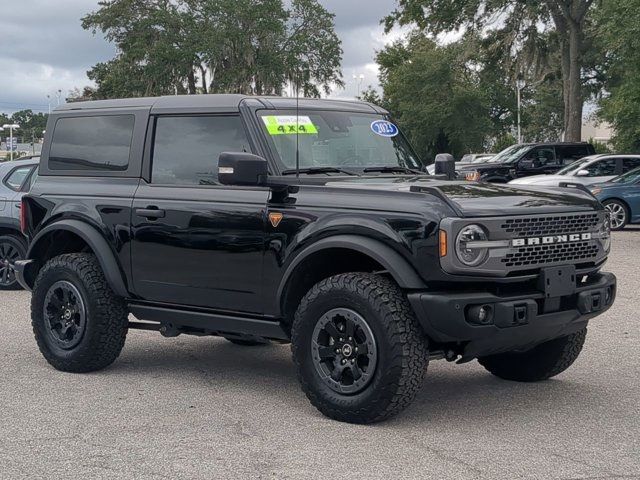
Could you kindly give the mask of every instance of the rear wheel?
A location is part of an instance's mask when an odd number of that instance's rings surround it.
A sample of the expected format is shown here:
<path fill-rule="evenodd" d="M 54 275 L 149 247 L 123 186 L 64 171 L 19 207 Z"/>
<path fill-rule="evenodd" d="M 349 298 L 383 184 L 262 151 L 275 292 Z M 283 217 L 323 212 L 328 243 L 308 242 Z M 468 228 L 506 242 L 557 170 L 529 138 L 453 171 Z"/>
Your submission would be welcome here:
<path fill-rule="evenodd" d="M 421 387 L 428 363 L 428 352 L 426 340 L 403 293 L 392 281 L 374 274 L 362 273 L 350 273 L 335 276 L 322 281 L 314 286 L 301 301 L 292 326 L 292 349 L 294 361 L 302 388 L 313 405 L 325 415 L 336 420 L 354 423 L 371 423 L 383 420 L 397 414 L 410 404 Z"/>
<path fill-rule="evenodd" d="M 26 244 L 24 240 L 12 235 L 0 236 L 0 289 L 7 290 L 19 289 L 20 287 L 15 275 L 15 262 L 24 258 L 26 254 Z"/>
<path fill-rule="evenodd" d="M 630 218 L 628 209 L 625 204 L 618 200 L 606 200 L 603 204 L 610 217 L 611 230 L 622 230 L 627 224 Z"/>
<path fill-rule="evenodd" d="M 586 338 L 587 329 L 585 328 L 576 333 L 546 342 L 524 352 L 508 352 L 479 358 L 478 361 L 491 373 L 503 379 L 524 382 L 531 382 L 545 380 L 557 375 L 570 367 L 580 354 Z"/>
<path fill-rule="evenodd" d="M 56 257 L 46 263 L 39 273 L 34 286 L 31 307 L 33 331 L 40 350 L 47 361 L 58 370 L 73 372 L 88 372 L 102 369 L 111 364 L 119 355 L 124 345 L 128 324 L 128 315 L 124 300 L 115 295 L 109 286 L 94 255 L 81 253 L 79 254 L 67 254 Z"/>

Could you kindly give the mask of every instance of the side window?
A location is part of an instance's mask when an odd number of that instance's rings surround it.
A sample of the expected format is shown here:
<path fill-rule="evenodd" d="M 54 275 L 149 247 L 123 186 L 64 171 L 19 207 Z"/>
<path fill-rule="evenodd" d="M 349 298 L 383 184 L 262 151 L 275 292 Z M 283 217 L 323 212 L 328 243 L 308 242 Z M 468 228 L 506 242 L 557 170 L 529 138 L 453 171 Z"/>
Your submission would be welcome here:
<path fill-rule="evenodd" d="M 92 116 L 61 118 L 56 122 L 55 129 L 53 134 L 49 159 L 49 169 L 55 170 L 125 171 L 128 166 L 135 119 L 134 115 L 103 115 Z"/>
<path fill-rule="evenodd" d="M 535 167 L 541 166 L 552 165 L 556 163 L 555 158 L 555 154 L 553 148 L 543 147 L 539 147 L 534 149 L 528 153 L 526 158 L 533 161 L 535 163 Z"/>
<path fill-rule="evenodd" d="M 25 180 L 31 171 L 34 166 L 26 166 L 24 167 L 20 167 L 15 169 L 5 178 L 4 183 L 10 188 L 15 191 L 19 191 Z"/>
<path fill-rule="evenodd" d="M 156 122 L 152 166 L 152 183 L 159 184 L 192 185 L 217 185 L 218 157 L 223 152 L 250 152 L 249 142 L 244 128 L 239 116 L 160 116 Z"/>
<path fill-rule="evenodd" d="M 622 173 L 626 173 L 636 168 L 640 167 L 640 158 L 624 158 L 623 160 L 623 164 Z"/>
<path fill-rule="evenodd" d="M 589 170 L 589 177 L 607 176 L 611 176 L 615 175 L 616 171 L 616 167 L 617 161 L 615 158 L 605 159 L 593 163 L 584 169 Z"/>
<path fill-rule="evenodd" d="M 588 147 L 585 145 L 575 145 L 573 146 L 561 146 L 557 147 L 558 157 L 561 164 L 567 165 L 578 159 L 582 158 L 590 154 Z"/>

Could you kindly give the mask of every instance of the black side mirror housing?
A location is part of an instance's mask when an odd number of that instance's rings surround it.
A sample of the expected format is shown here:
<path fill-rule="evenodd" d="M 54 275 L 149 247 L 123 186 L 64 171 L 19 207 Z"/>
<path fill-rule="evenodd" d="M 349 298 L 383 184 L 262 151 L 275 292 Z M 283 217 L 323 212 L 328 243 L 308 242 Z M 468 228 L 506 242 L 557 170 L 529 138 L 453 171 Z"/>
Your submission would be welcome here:
<path fill-rule="evenodd" d="M 455 179 L 456 175 L 455 170 L 455 161 L 454 157 L 450 154 L 437 154 L 435 160 L 435 175 L 445 175 L 447 179 L 451 180 Z"/>
<path fill-rule="evenodd" d="M 248 153 L 242 152 L 224 152 L 219 155 L 218 172 L 218 179 L 221 184 L 225 185 L 248 186 L 261 186 L 266 185 L 268 172 L 268 165 L 267 160 L 262 157 Z"/>

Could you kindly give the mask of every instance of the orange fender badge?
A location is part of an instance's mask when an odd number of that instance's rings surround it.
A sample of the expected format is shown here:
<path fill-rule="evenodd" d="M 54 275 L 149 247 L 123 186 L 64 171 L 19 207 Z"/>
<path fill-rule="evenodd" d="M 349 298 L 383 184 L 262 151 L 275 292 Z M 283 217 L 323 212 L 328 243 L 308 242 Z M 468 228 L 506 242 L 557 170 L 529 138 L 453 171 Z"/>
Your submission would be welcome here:
<path fill-rule="evenodd" d="M 274 213 L 269 213 L 269 220 L 272 226 L 275 228 L 279 225 L 283 217 L 283 214 L 279 212 L 272 212 Z"/>

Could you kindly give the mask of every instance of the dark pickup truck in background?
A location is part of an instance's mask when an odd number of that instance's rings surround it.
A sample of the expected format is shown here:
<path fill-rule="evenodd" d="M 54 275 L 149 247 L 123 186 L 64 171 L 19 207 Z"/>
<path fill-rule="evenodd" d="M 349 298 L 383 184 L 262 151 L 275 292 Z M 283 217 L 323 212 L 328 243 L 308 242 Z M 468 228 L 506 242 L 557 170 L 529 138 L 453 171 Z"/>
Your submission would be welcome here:
<path fill-rule="evenodd" d="M 582 351 L 588 321 L 608 309 L 615 300 L 616 278 L 601 270 L 610 249 L 609 217 L 590 193 L 576 189 L 524 188 L 432 178 L 423 174 L 425 166 L 383 109 L 366 103 L 251 97 L 236 95 L 200 95 L 74 103 L 58 108 L 49 119 L 38 179 L 22 206 L 22 228 L 31 241 L 26 260 L 16 263 L 18 279 L 32 291 L 32 323 L 43 356 L 59 371 L 85 372 L 105 368 L 119 356 L 129 328 L 156 330 L 169 337 L 181 334 L 218 335 L 242 346 L 290 341 L 299 380 L 310 401 L 324 414 L 344 422 L 369 423 L 383 420 L 407 407 L 421 387 L 429 360 L 441 358 L 462 363 L 476 359 L 498 377 L 519 381 L 545 380 L 567 369 Z"/>
<path fill-rule="evenodd" d="M 504 150 L 486 162 L 479 164 L 471 164 L 461 165 L 457 168 L 459 179 L 476 180 L 497 183 L 507 183 L 514 179 L 533 175 L 548 174 L 553 174 L 578 159 L 595 154 L 594 146 L 586 142 L 571 143 L 565 142 L 558 143 L 545 143 L 517 144 Z"/>

